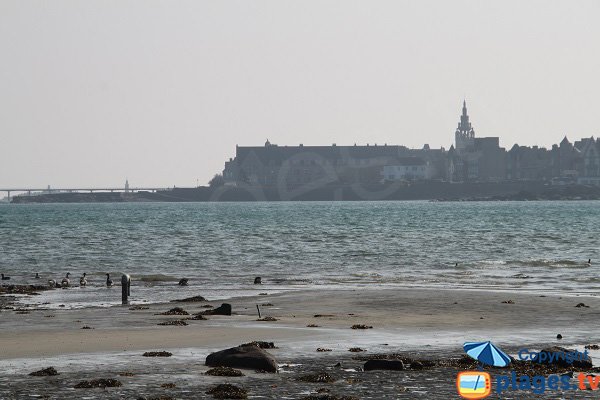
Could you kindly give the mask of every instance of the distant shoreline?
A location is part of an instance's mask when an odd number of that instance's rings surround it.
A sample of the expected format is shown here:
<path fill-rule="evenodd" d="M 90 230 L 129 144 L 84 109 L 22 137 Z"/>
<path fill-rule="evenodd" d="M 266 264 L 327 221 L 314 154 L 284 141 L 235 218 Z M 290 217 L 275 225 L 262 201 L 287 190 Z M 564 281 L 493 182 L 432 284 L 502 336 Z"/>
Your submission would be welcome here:
<path fill-rule="evenodd" d="M 33 196 L 13 196 L 11 204 L 42 203 L 103 203 L 126 202 L 220 202 L 287 201 L 351 201 L 406 200 L 455 201 L 512 201 L 559 200 L 600 200 L 600 187 L 580 185 L 553 186 L 544 181 L 534 181 L 530 182 L 518 181 L 517 182 L 477 183 L 421 182 L 408 184 L 344 185 L 303 186 L 291 189 L 257 186 L 230 186 L 185 188 L 174 188 L 169 190 L 153 192 L 144 191 L 124 193 L 111 192 L 79 193 L 58 193 L 40 194 Z"/>

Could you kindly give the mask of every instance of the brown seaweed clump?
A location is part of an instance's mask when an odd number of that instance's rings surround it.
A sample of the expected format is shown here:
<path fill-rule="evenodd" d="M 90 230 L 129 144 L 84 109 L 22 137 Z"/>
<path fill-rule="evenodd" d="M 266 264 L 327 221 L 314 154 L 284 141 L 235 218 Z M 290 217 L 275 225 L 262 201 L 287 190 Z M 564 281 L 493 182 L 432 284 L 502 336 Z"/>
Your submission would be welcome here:
<path fill-rule="evenodd" d="M 296 379 L 300 380 L 298 381 L 313 383 L 331 383 L 335 382 L 335 380 L 332 376 L 325 372 L 320 372 L 320 373 L 304 375 Z"/>
<path fill-rule="evenodd" d="M 156 325 L 167 326 L 186 326 L 188 325 L 186 321 L 182 320 L 173 320 L 171 321 L 167 321 L 159 323 Z"/>
<path fill-rule="evenodd" d="M 245 389 L 234 385 L 228 384 L 220 384 L 216 386 L 209 389 L 206 393 L 212 395 L 216 399 L 247 399 L 248 395 L 248 391 Z"/>
<path fill-rule="evenodd" d="M 220 366 L 218 367 L 212 368 L 205 372 L 205 375 L 216 376 L 239 377 L 244 375 L 242 371 L 229 367 Z"/>
<path fill-rule="evenodd" d="M 53 376 L 60 375 L 54 367 L 49 367 L 44 369 L 33 372 L 32 372 L 28 375 L 33 376 Z"/>
<path fill-rule="evenodd" d="M 143 356 L 146 357 L 168 357 L 172 356 L 172 353 L 171 352 L 163 351 L 154 351 L 150 352 L 147 352 L 143 353 Z"/>
<path fill-rule="evenodd" d="M 158 315 L 189 315 L 189 313 L 180 307 L 176 307 L 167 311 L 157 314 Z"/>
<path fill-rule="evenodd" d="M 202 302 L 207 301 L 203 296 L 197 295 L 199 296 L 195 296 L 181 299 L 171 300 L 171 302 Z"/>
<path fill-rule="evenodd" d="M 301 399 L 304 400 L 358 400 L 358 398 L 357 397 L 349 396 L 340 396 L 332 394 L 326 393 L 319 393 L 317 394 L 312 394 Z"/>
<path fill-rule="evenodd" d="M 266 317 L 255 320 L 257 321 L 272 322 L 277 321 L 279 320 L 275 318 L 270 316 L 266 316 Z"/>
<path fill-rule="evenodd" d="M 160 385 L 161 388 L 170 389 L 176 388 L 176 384 L 172 383 L 164 383 Z"/>
<path fill-rule="evenodd" d="M 258 347 L 262 349 L 275 349 L 279 348 L 275 346 L 274 342 L 258 341 L 252 341 L 252 342 L 241 344 L 240 347 L 250 346 L 254 346 Z"/>
<path fill-rule="evenodd" d="M 350 352 L 362 352 L 367 351 L 359 347 L 354 347 L 347 350 Z"/>
<path fill-rule="evenodd" d="M 121 382 L 115 379 L 106 379 L 100 378 L 102 379 L 96 379 L 88 381 L 81 381 L 73 387 L 77 389 L 84 388 L 101 388 L 114 387 L 118 387 L 123 386 Z"/>
<path fill-rule="evenodd" d="M 209 320 L 206 318 L 201 314 L 195 314 L 191 317 L 186 319 L 189 320 Z"/>

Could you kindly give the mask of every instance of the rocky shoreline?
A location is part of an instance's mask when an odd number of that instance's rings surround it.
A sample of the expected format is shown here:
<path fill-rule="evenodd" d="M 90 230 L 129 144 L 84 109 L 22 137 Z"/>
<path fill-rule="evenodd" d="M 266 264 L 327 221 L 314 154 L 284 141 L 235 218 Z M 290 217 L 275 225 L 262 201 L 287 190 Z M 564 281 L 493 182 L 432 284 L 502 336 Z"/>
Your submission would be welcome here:
<path fill-rule="evenodd" d="M 332 400 L 403 398 L 410 399 L 456 399 L 456 377 L 458 372 L 478 369 L 477 362 L 464 356 L 462 342 L 476 338 L 492 339 L 510 354 L 515 354 L 522 345 L 540 349 L 550 345 L 583 350 L 584 343 L 597 350 L 594 323 L 600 300 L 586 297 L 586 307 L 578 307 L 581 299 L 512 293 L 509 301 L 504 293 L 472 291 L 404 289 L 399 290 L 348 290 L 290 293 L 256 297 L 231 299 L 230 308 L 195 295 L 189 302 L 138 305 L 100 309 L 45 310 L 43 304 L 29 307 L 25 315 L 20 314 L 19 295 L 2 295 L 0 299 L 9 299 L 13 304 L 2 310 L 0 322 L 0 399 L 32 398 L 61 399 L 66 396 L 105 399 L 155 399 L 242 398 Z M 545 365 L 515 360 L 510 368 L 485 370 L 494 375 L 508 374 L 513 370 L 520 375 L 568 375 L 574 382 L 576 373 L 597 374 L 599 369 L 592 365 Z M 527 391 L 505 391 L 502 399 L 556 398 L 556 391 L 540 396 Z M 240 355 L 266 356 L 267 364 L 238 364 Z M 562 394 L 570 398 L 588 398 L 589 392 L 580 390 Z M 257 322 L 255 303 L 264 304 L 262 316 L 274 318 Z M 184 319 L 187 325 L 156 326 L 159 322 Z M 542 310 L 553 310 L 555 316 L 545 319 Z M 234 360 L 217 357 L 224 349 Z M 205 313 L 220 307 L 231 313 Z M 435 345 L 435 336 L 441 337 L 446 345 Z M 498 326 L 515 333 L 505 337 Z M 461 303 L 470 305 L 463 317 Z M 274 370 L 264 365 L 277 365 Z"/>

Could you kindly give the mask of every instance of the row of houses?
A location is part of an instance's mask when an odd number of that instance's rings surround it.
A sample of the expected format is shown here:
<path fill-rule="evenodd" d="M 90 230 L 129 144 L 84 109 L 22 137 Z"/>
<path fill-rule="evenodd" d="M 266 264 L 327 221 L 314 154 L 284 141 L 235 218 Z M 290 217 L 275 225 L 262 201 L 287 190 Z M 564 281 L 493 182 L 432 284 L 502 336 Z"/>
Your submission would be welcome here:
<path fill-rule="evenodd" d="M 225 163 L 223 177 L 226 185 L 284 186 L 290 188 L 307 185 L 339 184 L 343 185 L 379 183 L 401 181 L 492 182 L 521 180 L 546 181 L 556 184 L 573 184 L 600 185 L 600 140 L 592 138 L 584 139 L 571 143 L 566 137 L 558 144 L 549 149 L 536 146 L 531 147 L 515 145 L 508 151 L 500 146 L 498 137 L 477 137 L 468 116 L 466 102 L 464 102 L 458 126 L 455 132 L 455 142 L 448 150 L 444 148 L 432 149 L 426 144 L 420 149 L 410 149 L 401 145 L 363 145 L 339 146 L 335 144 L 328 146 L 279 146 L 268 141 L 262 146 L 236 146 L 236 156 Z"/>

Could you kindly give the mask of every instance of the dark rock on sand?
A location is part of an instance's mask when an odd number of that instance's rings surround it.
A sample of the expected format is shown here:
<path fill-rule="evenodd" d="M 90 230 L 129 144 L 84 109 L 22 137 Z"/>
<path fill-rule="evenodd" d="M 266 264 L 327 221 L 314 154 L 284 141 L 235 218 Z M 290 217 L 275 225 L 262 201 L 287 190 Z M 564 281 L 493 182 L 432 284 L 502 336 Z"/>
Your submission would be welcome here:
<path fill-rule="evenodd" d="M 121 382 L 115 379 L 97 379 L 89 381 L 81 381 L 73 387 L 77 389 L 84 388 L 99 388 L 114 387 L 118 387 L 123 386 Z"/>
<path fill-rule="evenodd" d="M 236 386 L 229 384 L 221 384 L 216 386 L 209 389 L 206 393 L 212 395 L 216 399 L 247 399 L 248 393 L 246 389 Z"/>
<path fill-rule="evenodd" d="M 335 379 L 325 372 L 320 372 L 322 373 L 310 374 L 301 376 L 296 379 L 299 381 L 313 383 L 331 383 L 335 382 Z"/>
<path fill-rule="evenodd" d="M 89 326 L 85 325 L 86 326 L 81 327 L 81 329 L 89 330 L 93 329 L 95 329 Z"/>
<path fill-rule="evenodd" d="M 168 357 L 172 356 L 172 353 L 171 352 L 163 351 L 154 351 L 150 352 L 147 352 L 143 353 L 143 356 L 146 357 Z"/>
<path fill-rule="evenodd" d="M 49 367 L 44 369 L 33 372 L 32 372 L 28 375 L 33 376 L 51 376 L 60 375 L 54 367 Z"/>
<path fill-rule="evenodd" d="M 588 355 L 586 360 L 580 359 L 574 360 L 571 365 L 564 359 L 561 356 L 557 359 L 552 360 L 551 364 L 560 367 L 567 368 L 571 367 L 585 369 L 589 369 L 593 367 L 592 358 Z M 542 349 L 539 354 L 546 353 L 546 354 L 553 353 L 573 353 L 577 350 L 572 349 L 568 349 L 558 346 L 553 346 L 546 348 Z M 532 358 L 532 361 L 539 364 L 550 364 L 549 357 L 546 357 L 546 360 L 538 360 L 539 356 Z"/>
<path fill-rule="evenodd" d="M 181 286 L 187 286 L 188 284 L 188 280 L 187 278 L 183 278 L 179 280 L 178 285 Z"/>
<path fill-rule="evenodd" d="M 586 344 L 585 349 L 592 350 L 600 350 L 600 346 L 596 344 L 591 344 L 593 345 L 587 345 Z"/>
<path fill-rule="evenodd" d="M 579 303 L 574 307 L 579 308 L 589 308 L 589 306 L 588 306 L 583 303 Z"/>
<path fill-rule="evenodd" d="M 254 284 L 261 284 L 262 282 L 261 277 L 255 277 L 254 282 Z"/>
<path fill-rule="evenodd" d="M 321 327 L 319 325 L 313 324 L 308 324 L 307 327 L 313 328 L 317 327 Z"/>
<path fill-rule="evenodd" d="M 561 334 L 557 334 L 556 338 L 559 340 L 561 340 L 563 338 Z"/>
<path fill-rule="evenodd" d="M 199 295 L 197 296 L 195 296 L 181 299 L 171 300 L 171 302 L 202 302 L 207 301 L 205 298 Z"/>
<path fill-rule="evenodd" d="M 385 360 L 382 359 L 378 360 L 370 360 L 365 363 L 363 367 L 364 371 L 377 370 L 394 370 L 399 371 L 405 369 L 404 363 L 400 360 Z"/>
<path fill-rule="evenodd" d="M 226 367 L 220 366 L 222 367 L 217 367 L 209 369 L 205 374 L 205 375 L 216 376 L 239 377 L 244 376 L 244 374 L 239 370 L 230 367 Z"/>
<path fill-rule="evenodd" d="M 189 315 L 189 313 L 180 307 L 176 307 L 162 313 L 156 314 L 157 315 Z"/>
<path fill-rule="evenodd" d="M 315 350 L 318 352 L 330 352 L 333 350 L 328 348 L 322 348 L 320 347 Z"/>
<path fill-rule="evenodd" d="M 262 370 L 273 373 L 277 371 L 277 363 L 274 357 L 264 350 L 256 346 L 240 346 L 231 348 L 213 353 L 207 356 L 205 364 L 211 367 L 217 367 L 221 366 L 245 369 Z"/>
<path fill-rule="evenodd" d="M 274 345 L 274 342 L 258 341 L 254 341 L 252 342 L 246 343 L 239 345 L 242 346 L 254 346 L 258 347 L 262 349 L 275 349 L 279 348 Z"/>
<path fill-rule="evenodd" d="M 222 304 L 222 305 L 218 307 L 211 310 L 207 310 L 202 313 L 205 315 L 222 315 L 231 316 L 232 312 L 232 309 L 231 304 L 225 303 Z"/>

